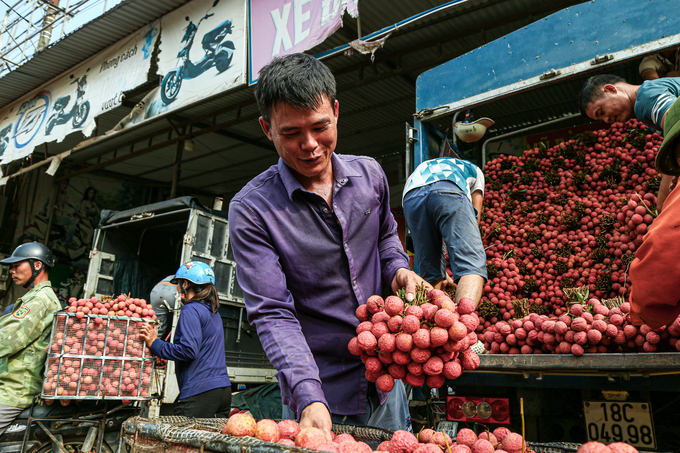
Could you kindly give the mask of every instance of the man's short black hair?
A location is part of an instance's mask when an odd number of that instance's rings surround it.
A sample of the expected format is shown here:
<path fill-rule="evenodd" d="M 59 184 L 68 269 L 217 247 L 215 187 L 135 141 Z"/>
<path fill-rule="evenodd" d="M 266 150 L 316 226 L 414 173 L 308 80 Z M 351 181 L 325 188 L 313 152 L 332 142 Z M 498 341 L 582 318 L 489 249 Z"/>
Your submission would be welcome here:
<path fill-rule="evenodd" d="M 591 119 L 586 113 L 587 106 L 592 102 L 602 98 L 604 95 L 603 87 L 608 84 L 614 84 L 622 82 L 626 83 L 624 79 L 618 76 L 610 74 L 602 74 L 590 77 L 585 83 L 580 92 L 578 98 L 578 103 L 581 115 L 585 118 Z"/>
<path fill-rule="evenodd" d="M 297 53 L 275 58 L 259 71 L 259 78 L 255 90 L 255 96 L 261 116 L 269 123 L 272 106 L 281 101 L 299 109 L 307 108 L 315 110 L 323 104 L 323 96 L 327 97 L 332 106 L 336 102 L 336 84 L 335 79 L 329 68 L 314 57 L 301 53 Z"/>

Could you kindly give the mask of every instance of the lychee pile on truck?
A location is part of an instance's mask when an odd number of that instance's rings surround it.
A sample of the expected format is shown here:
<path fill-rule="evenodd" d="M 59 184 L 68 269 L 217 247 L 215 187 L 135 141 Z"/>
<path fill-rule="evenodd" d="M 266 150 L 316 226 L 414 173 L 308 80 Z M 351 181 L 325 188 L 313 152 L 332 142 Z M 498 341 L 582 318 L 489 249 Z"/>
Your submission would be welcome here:
<path fill-rule="evenodd" d="M 460 335 L 478 338 L 478 361 L 455 377 L 428 379 L 429 386 L 412 385 L 409 410 L 414 428 L 444 430 L 450 437 L 441 436 L 443 449 L 457 444 L 456 434 L 474 431 L 475 443 L 502 426 L 532 442 L 625 442 L 642 450 L 677 450 L 677 406 L 680 357 L 677 348 L 678 326 L 642 326 L 631 318 L 629 266 L 658 213 L 659 174 L 654 171 L 654 157 L 662 141 L 662 131 L 654 132 L 636 120 L 592 125 L 580 117 L 576 98 L 586 78 L 596 74 L 615 73 L 631 83 L 639 83 L 638 68 L 641 58 L 679 46 L 678 19 L 662 13 L 671 2 L 657 1 L 636 5 L 619 0 L 592 2 L 563 10 L 427 72 L 417 79 L 415 121 L 407 136 L 407 172 L 430 159 L 447 156 L 450 148 L 484 170 L 486 185 L 480 223 L 489 272 L 473 329 Z M 154 277 L 171 275 L 183 262 L 202 261 L 213 267 L 225 332 L 225 355 L 233 390 L 276 381 L 276 372 L 265 355 L 254 328 L 247 322 L 226 215 L 185 198 L 110 214 L 96 231 L 85 296 L 130 292 L 120 286 L 122 279 L 135 273 L 139 292 L 150 291 L 152 278 L 136 271 L 153 265 Z M 454 122 L 464 123 L 466 112 L 495 121 L 483 139 L 468 145 L 449 133 Z M 153 419 L 160 414 L 160 402 L 173 403 L 178 394 L 171 360 L 165 368 L 157 368 L 160 399 L 152 401 L 148 416 Z M 128 434 L 140 429 L 150 436 L 161 429 L 148 422 L 133 420 L 125 428 Z M 166 301 L 174 332 L 181 306 L 178 298 Z M 423 448 L 405 436 L 403 451 L 387 446 L 392 453 Z M 431 353 L 462 361 L 443 346 Z M 450 326 L 464 315 L 451 306 Z M 375 380 L 388 374 L 377 366 Z M 370 351 L 358 350 L 365 362 Z M 348 344 L 337 342 L 344 355 Z"/>

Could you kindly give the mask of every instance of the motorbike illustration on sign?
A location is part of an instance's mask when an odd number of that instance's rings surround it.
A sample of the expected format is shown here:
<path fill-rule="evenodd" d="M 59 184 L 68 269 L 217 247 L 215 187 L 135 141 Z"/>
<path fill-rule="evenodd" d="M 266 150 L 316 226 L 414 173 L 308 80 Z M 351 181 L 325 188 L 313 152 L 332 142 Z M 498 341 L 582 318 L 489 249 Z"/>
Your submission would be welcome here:
<path fill-rule="evenodd" d="M 10 141 L 10 137 L 9 134 L 11 131 L 13 124 L 11 123 L 5 127 L 1 130 L 0 131 L 0 157 L 2 156 L 9 145 Z"/>
<path fill-rule="evenodd" d="M 54 102 L 53 111 L 47 123 L 45 131 L 45 135 L 50 135 L 55 126 L 64 124 L 71 120 L 74 130 L 79 128 L 86 122 L 90 109 L 90 105 L 89 101 L 84 101 L 85 88 L 87 85 L 87 75 L 83 75 L 81 78 L 76 78 L 70 84 L 76 84 L 76 98 L 70 110 L 66 108 L 72 96 L 66 95 L 59 98 Z M 71 74 L 71 78 L 75 77 Z"/>
<path fill-rule="evenodd" d="M 205 54 L 202 59 L 197 62 L 192 62 L 190 58 L 190 51 L 201 23 L 215 14 L 209 11 L 216 6 L 220 0 L 214 0 L 211 7 L 207 10 L 205 15 L 195 25 L 187 15 L 184 19 L 189 22 L 185 29 L 185 33 L 180 43 L 180 50 L 177 56 L 177 67 L 166 74 L 161 83 L 161 98 L 166 105 L 172 103 L 177 97 L 184 79 L 192 79 L 201 75 L 214 66 L 220 74 L 230 67 L 235 50 L 234 44 L 231 40 L 223 41 L 228 34 L 232 33 L 232 20 L 225 20 L 212 30 L 204 34 L 201 43 Z"/>

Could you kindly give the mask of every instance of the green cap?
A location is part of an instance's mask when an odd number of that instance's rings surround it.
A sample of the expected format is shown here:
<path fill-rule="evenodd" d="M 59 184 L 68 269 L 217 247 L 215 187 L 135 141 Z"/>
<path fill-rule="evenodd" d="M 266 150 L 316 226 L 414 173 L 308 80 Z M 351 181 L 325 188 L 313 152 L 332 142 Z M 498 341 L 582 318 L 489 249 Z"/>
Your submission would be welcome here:
<path fill-rule="evenodd" d="M 676 156 L 676 147 L 679 143 L 680 133 L 680 99 L 677 99 L 672 105 L 667 112 L 664 124 L 664 139 L 656 157 L 655 166 L 658 171 L 663 174 L 675 176 L 680 175 L 680 168 Z"/>

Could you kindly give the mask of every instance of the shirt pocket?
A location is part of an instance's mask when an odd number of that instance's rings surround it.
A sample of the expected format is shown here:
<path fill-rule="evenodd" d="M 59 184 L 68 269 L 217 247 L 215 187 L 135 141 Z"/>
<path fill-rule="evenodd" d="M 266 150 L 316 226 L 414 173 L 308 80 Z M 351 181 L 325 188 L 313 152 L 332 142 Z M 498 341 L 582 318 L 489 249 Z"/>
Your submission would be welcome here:
<path fill-rule="evenodd" d="M 35 357 L 35 350 L 31 347 L 30 346 L 24 351 L 23 364 L 29 366 L 34 365 Z"/>

